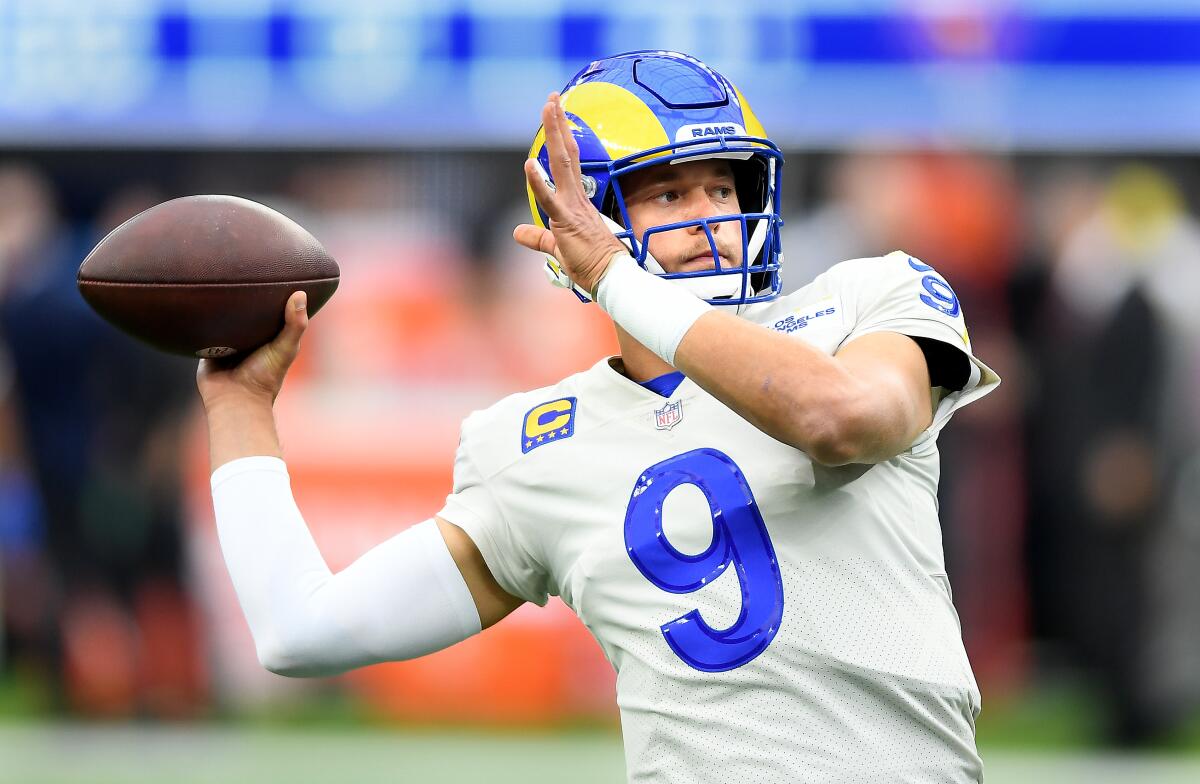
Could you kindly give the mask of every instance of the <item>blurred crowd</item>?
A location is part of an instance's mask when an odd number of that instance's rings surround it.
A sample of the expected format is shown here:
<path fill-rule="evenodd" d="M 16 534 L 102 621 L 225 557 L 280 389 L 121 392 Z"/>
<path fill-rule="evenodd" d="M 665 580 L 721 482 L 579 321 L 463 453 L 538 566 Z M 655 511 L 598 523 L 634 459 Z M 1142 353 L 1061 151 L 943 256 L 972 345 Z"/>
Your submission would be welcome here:
<path fill-rule="evenodd" d="M 969 654 L 986 694 L 1000 695 L 1062 679 L 1082 679 L 1106 711 L 1099 720 L 1112 743 L 1136 745 L 1165 739 L 1200 706 L 1200 519 L 1189 497 L 1197 487 L 1200 357 L 1200 229 L 1177 161 L 1010 159 L 960 153 L 863 153 L 841 156 L 829 166 L 816 207 L 790 226 L 784 241 L 790 272 L 803 265 L 800 282 L 834 260 L 902 248 L 934 265 L 950 280 L 964 303 L 975 351 L 1006 379 L 1000 393 L 961 413 L 939 439 L 943 473 L 940 495 L 947 560 Z"/>
<path fill-rule="evenodd" d="M 11 692 L 35 683 L 44 709 L 87 715 L 187 717 L 208 714 L 223 703 L 219 646 L 204 596 L 212 587 L 189 529 L 188 455 L 203 449 L 192 389 L 194 362 L 146 351 L 93 316 L 76 292 L 73 275 L 90 247 L 111 228 L 155 202 L 186 193 L 233 192 L 270 202 L 310 229 L 341 262 L 343 287 L 315 322 L 287 395 L 353 403 L 356 411 L 383 411 L 347 449 L 372 466 L 392 459 L 414 478 L 405 498 L 418 521 L 449 487 L 455 421 L 510 391 L 544 385 L 593 363 L 615 347 L 602 315 L 543 283 L 538 259 L 513 245 L 509 234 L 525 210 L 517 153 L 225 157 L 179 153 L 147 165 L 130 152 L 102 168 L 83 155 L 63 162 L 34 154 L 0 162 L 0 680 Z M 838 260 L 904 249 L 944 273 L 964 304 L 975 352 L 1006 379 L 998 393 L 963 411 L 942 435 L 942 513 L 947 561 L 969 653 L 987 699 L 1019 695 L 1061 680 L 1083 683 L 1098 700 L 1108 741 L 1135 746 L 1167 739 L 1200 708 L 1200 396 L 1200 238 L 1195 184 L 1182 175 L 1179 157 L 1141 160 L 875 149 L 789 156 L 784 209 L 785 288 L 793 291 Z M 348 431 L 310 416 L 316 431 L 296 439 L 342 444 Z M 417 434 L 436 408 L 450 424 L 422 441 Z M 203 470 L 191 494 L 204 497 Z M 405 422 L 391 439 L 392 416 Z"/>

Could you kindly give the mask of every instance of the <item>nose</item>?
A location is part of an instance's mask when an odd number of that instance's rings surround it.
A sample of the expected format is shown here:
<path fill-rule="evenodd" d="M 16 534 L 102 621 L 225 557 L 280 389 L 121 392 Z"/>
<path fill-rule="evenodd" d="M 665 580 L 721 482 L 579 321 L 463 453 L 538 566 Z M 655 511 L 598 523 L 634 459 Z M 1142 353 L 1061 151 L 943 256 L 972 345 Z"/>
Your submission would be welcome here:
<path fill-rule="evenodd" d="M 685 197 L 685 207 L 683 220 L 698 220 L 704 218 L 716 217 L 725 213 L 712 200 L 705 189 L 700 187 L 689 190 Z M 694 225 L 687 228 L 690 233 L 703 233 L 705 228 L 701 225 Z M 714 234 L 718 232 L 725 223 L 721 222 L 708 224 Z"/>

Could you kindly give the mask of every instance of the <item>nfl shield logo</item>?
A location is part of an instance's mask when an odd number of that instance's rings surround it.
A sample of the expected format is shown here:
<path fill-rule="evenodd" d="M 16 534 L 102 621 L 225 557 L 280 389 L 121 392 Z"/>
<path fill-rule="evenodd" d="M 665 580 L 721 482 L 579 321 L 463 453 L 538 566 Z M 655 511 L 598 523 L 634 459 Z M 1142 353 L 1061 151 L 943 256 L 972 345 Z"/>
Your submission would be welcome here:
<path fill-rule="evenodd" d="M 655 411 L 656 428 L 660 430 L 668 430 L 672 428 L 681 421 L 682 415 L 682 400 L 669 403 L 662 408 Z"/>

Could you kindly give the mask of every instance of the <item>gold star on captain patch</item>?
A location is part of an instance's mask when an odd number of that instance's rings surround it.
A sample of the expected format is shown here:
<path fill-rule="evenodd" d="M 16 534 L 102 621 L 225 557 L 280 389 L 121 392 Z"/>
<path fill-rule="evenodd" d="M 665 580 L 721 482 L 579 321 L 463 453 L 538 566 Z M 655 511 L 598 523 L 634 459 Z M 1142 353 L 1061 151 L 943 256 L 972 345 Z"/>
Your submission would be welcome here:
<path fill-rule="evenodd" d="M 556 431 L 551 431 L 547 434 L 550 439 L 554 439 L 557 435 Z"/>
<path fill-rule="evenodd" d="M 532 447 L 534 441 L 528 440 L 525 442 L 525 446 L 528 450 L 528 448 Z"/>
<path fill-rule="evenodd" d="M 535 439 L 538 443 L 542 443 L 544 440 L 544 436 L 539 436 Z"/>
<path fill-rule="evenodd" d="M 563 427 L 560 432 L 563 436 L 568 434 L 568 429 L 564 427 L 564 429 Z"/>

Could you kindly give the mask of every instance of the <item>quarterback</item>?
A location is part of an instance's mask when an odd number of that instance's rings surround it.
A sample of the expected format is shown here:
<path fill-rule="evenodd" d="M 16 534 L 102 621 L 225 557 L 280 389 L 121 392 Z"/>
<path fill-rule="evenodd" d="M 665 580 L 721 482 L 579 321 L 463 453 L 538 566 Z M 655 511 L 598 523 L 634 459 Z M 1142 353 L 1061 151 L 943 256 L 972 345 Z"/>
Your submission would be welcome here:
<path fill-rule="evenodd" d="M 547 101 L 525 169 L 533 221 L 514 230 L 515 241 L 544 255 L 550 280 L 601 307 L 613 320 L 622 353 L 549 387 L 511 396 L 463 421 L 452 490 L 440 512 L 377 546 L 337 575 L 328 570 L 293 499 L 271 411 L 307 323 L 303 292 L 293 294 L 278 338 L 233 368 L 202 359 L 197 376 L 210 431 L 213 497 L 222 549 L 263 665 L 283 675 L 314 675 L 435 652 L 498 622 L 524 602 L 542 605 L 555 594 L 578 614 L 614 666 L 630 782 L 980 782 L 983 773 L 973 730 L 981 699 L 965 652 L 944 566 L 937 507 L 938 435 L 956 409 L 994 389 L 998 377 L 973 355 L 959 299 L 933 267 L 902 252 L 841 262 L 786 298 L 780 293 L 779 199 L 783 160 L 742 95 L 728 80 L 691 56 L 644 50 L 592 62 Z"/>

